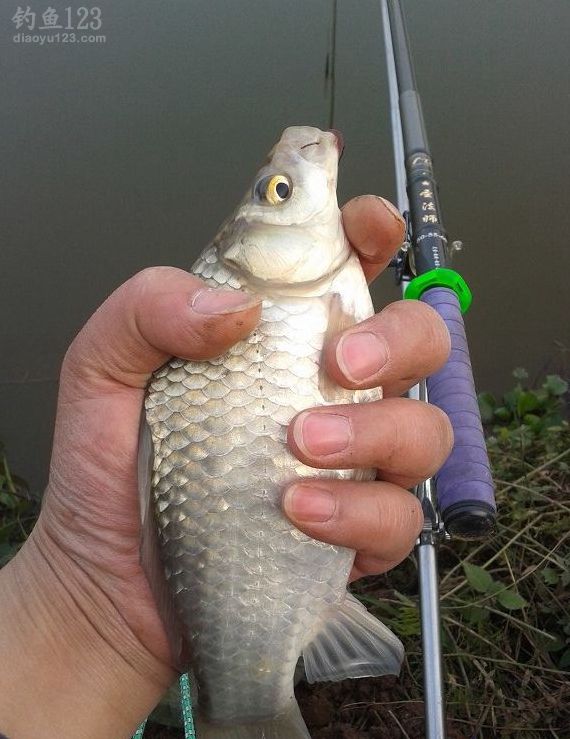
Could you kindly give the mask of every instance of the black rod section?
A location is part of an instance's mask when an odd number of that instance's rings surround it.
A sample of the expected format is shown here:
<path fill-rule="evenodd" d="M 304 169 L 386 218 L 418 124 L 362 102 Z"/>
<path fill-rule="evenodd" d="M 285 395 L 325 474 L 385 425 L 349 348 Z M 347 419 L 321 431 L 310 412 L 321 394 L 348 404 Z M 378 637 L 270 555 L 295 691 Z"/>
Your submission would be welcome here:
<path fill-rule="evenodd" d="M 405 162 L 408 182 L 408 189 L 413 240 L 413 257 L 412 268 L 415 274 L 422 274 L 433 269 L 447 266 L 447 236 L 443 223 L 431 156 L 429 148 L 421 104 L 417 90 L 406 27 L 400 4 L 395 2 L 389 2 L 388 7 L 390 16 L 396 73 L 398 81 L 400 114 L 402 126 Z"/>
<path fill-rule="evenodd" d="M 387 0 L 397 83 L 410 216 L 411 247 L 401 275 L 411 281 L 409 289 L 416 279 L 426 275 L 423 292 L 419 282 L 419 298 L 437 311 L 448 327 L 451 339 L 451 353 L 445 367 L 427 379 L 428 400 L 447 414 L 453 426 L 455 441 L 451 454 L 434 478 L 438 504 L 447 532 L 465 538 L 483 538 L 493 531 L 496 513 L 493 481 L 482 427 L 459 299 L 468 290 L 459 275 L 448 269 L 447 236 L 443 223 L 437 188 L 419 95 L 417 89 L 404 17 L 398 0 Z"/>

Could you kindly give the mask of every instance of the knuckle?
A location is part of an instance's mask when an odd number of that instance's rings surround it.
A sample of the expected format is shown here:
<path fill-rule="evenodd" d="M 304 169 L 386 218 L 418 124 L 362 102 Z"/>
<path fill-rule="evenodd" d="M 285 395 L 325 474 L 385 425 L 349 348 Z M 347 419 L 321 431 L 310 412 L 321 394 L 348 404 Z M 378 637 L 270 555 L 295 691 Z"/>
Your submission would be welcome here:
<path fill-rule="evenodd" d="M 124 290 L 132 291 L 136 293 L 140 291 L 145 291 L 156 282 L 160 280 L 163 268 L 157 267 L 148 267 L 139 271 L 125 282 L 123 286 Z"/>
<path fill-rule="evenodd" d="M 146 293 L 163 284 L 166 279 L 172 277 L 172 275 L 182 271 L 172 267 L 162 266 L 153 266 L 142 269 L 126 281 L 120 289 L 124 292 L 139 296 Z"/>
<path fill-rule="evenodd" d="M 422 354 L 430 364 L 439 363 L 445 360 L 449 354 L 451 343 L 448 329 L 444 321 L 434 308 L 417 300 L 409 300 L 407 301 L 398 301 L 387 306 L 382 312 L 396 322 L 396 328 L 400 335 L 412 335 L 420 342 L 423 350 Z M 415 346 L 412 354 L 417 355 Z"/>
<path fill-rule="evenodd" d="M 60 378 L 64 380 L 71 377 L 75 378 L 88 373 L 96 358 L 97 352 L 95 345 L 96 325 L 95 318 L 101 310 L 101 306 L 96 312 L 82 327 L 68 346 L 63 358 L 60 371 Z"/>
<path fill-rule="evenodd" d="M 411 456 L 415 456 L 414 477 L 423 480 L 434 474 L 441 466 L 451 451 L 453 444 L 453 429 L 450 421 L 446 413 L 437 407 L 430 404 L 422 403 L 424 419 L 418 429 L 421 435 L 415 439 L 414 449 L 410 449 Z"/>
<path fill-rule="evenodd" d="M 70 344 L 65 353 L 60 369 L 60 392 L 63 391 L 68 394 L 86 387 L 97 375 L 97 353 L 94 349 L 84 327 Z"/>
<path fill-rule="evenodd" d="M 400 487 L 394 487 L 387 498 L 383 496 L 375 496 L 375 508 L 370 518 L 375 534 L 374 539 L 377 543 L 374 554 L 384 561 L 400 561 L 407 555 L 423 525 L 423 513 L 417 497 Z"/>
<path fill-rule="evenodd" d="M 451 347 L 451 341 L 449 331 L 442 317 L 430 306 L 417 301 L 417 307 L 421 309 L 415 318 L 422 323 L 422 333 L 427 346 L 428 356 L 432 357 L 434 362 L 437 361 L 438 365 L 444 362 L 449 355 Z"/>
<path fill-rule="evenodd" d="M 405 472 L 418 479 L 426 479 L 438 469 L 449 452 L 453 442 L 453 432 L 448 416 L 437 407 L 419 400 L 402 399 L 401 402 L 407 404 L 402 407 L 400 437 L 402 441 L 402 447 L 399 451 L 398 458 Z"/>
<path fill-rule="evenodd" d="M 141 270 L 126 281 L 118 290 L 132 294 L 138 299 L 144 295 L 158 295 L 163 293 L 196 290 L 204 286 L 204 282 L 194 275 L 179 268 L 168 266 L 151 266 Z"/>

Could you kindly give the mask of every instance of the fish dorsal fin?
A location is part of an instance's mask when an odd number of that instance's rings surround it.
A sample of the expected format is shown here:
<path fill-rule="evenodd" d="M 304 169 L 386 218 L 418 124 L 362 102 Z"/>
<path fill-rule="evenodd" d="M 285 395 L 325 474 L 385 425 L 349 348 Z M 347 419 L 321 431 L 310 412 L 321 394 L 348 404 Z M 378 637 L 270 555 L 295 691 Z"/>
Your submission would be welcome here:
<path fill-rule="evenodd" d="M 140 562 L 148 581 L 160 616 L 166 631 L 169 642 L 174 665 L 181 670 L 185 668 L 186 656 L 184 652 L 184 644 L 181 627 L 168 586 L 163 565 L 160 556 L 159 536 L 153 510 L 152 491 L 154 448 L 151 430 L 146 420 L 145 412 L 143 408 L 139 432 L 138 471 L 139 500 L 141 520 Z"/>
<path fill-rule="evenodd" d="M 338 681 L 347 678 L 378 676 L 388 674 L 399 674 L 405 650 L 399 639 L 383 624 L 368 612 L 364 606 L 348 592 L 342 604 L 329 612 L 327 620 L 323 620 L 322 626 L 311 643 L 302 651 L 306 675 L 309 683 L 324 681 Z"/>

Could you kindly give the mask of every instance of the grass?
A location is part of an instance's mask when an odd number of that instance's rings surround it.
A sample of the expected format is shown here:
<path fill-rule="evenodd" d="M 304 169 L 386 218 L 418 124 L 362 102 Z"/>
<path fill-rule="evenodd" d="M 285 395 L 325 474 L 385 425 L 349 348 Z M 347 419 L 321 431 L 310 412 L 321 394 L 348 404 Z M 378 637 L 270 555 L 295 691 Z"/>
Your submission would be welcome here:
<path fill-rule="evenodd" d="M 18 550 L 27 537 L 34 525 L 39 512 L 39 499 L 31 495 L 24 480 L 12 473 L 4 449 L 0 443 L 0 567 L 7 563 Z"/>
<path fill-rule="evenodd" d="M 498 523 L 495 535 L 482 544 L 454 541 L 442 544 L 439 554 L 441 608 L 449 737 L 518 737 L 525 739 L 568 736 L 570 710 L 570 428 L 564 417 L 568 386 L 559 376 L 549 375 L 539 387 L 529 388 L 525 371 L 515 371 L 515 386 L 500 399 L 484 392 L 479 400 L 487 431 L 488 447 L 497 485 Z M 389 574 L 364 580 L 355 589 L 361 600 L 402 638 L 406 646 L 406 658 L 401 679 L 385 678 L 300 687 L 300 701 L 312 734 L 317 739 L 390 738 L 414 739 L 423 737 L 422 672 L 416 566 L 412 557 Z M 0 564 L 12 557 L 32 527 L 38 506 L 21 479 L 12 475 L 5 457 L 0 451 Z M 178 737 L 179 730 L 153 727 L 146 732 L 148 737 Z"/>
<path fill-rule="evenodd" d="M 498 524 L 494 537 L 481 544 L 452 541 L 440 548 L 440 597 L 448 714 L 452 723 L 470 737 L 566 737 L 570 720 L 570 470 L 570 428 L 563 418 L 567 384 L 556 376 L 549 376 L 537 390 L 525 387 L 526 372 L 515 371 L 516 386 L 500 400 L 486 393 L 479 397 L 488 432 L 488 448 L 497 486 Z M 397 705 L 421 701 L 421 653 L 416 570 L 412 559 L 385 577 L 360 585 L 360 596 L 374 612 L 404 638 L 408 650 L 403 679 L 405 695 Z"/>

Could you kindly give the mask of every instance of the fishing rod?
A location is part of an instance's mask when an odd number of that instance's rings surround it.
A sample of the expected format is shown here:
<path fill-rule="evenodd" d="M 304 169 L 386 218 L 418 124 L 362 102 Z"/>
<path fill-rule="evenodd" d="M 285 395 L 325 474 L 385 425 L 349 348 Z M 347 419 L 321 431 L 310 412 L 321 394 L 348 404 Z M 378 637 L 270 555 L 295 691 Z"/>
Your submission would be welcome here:
<path fill-rule="evenodd" d="M 470 307 L 471 294 L 463 278 L 449 267 L 456 242 L 449 246 L 441 215 L 438 192 L 413 65 L 404 16 L 399 0 L 381 0 L 384 36 L 390 95 L 390 105 L 398 207 L 405 217 L 408 227 L 406 241 L 393 263 L 405 299 L 420 299 L 436 310 L 446 323 L 451 336 L 451 353 L 444 367 L 411 390 L 409 396 L 432 403 L 448 414 L 454 430 L 454 446 L 448 459 L 432 480 L 428 480 L 415 488 L 424 512 L 424 526 L 415 549 L 418 563 L 423 661 L 426 739 L 445 739 L 445 722 L 442 657 L 441 652 L 437 547 L 441 539 L 449 537 L 480 539 L 490 535 L 494 528 L 496 513 L 494 489 L 478 406 L 462 314 Z"/>

